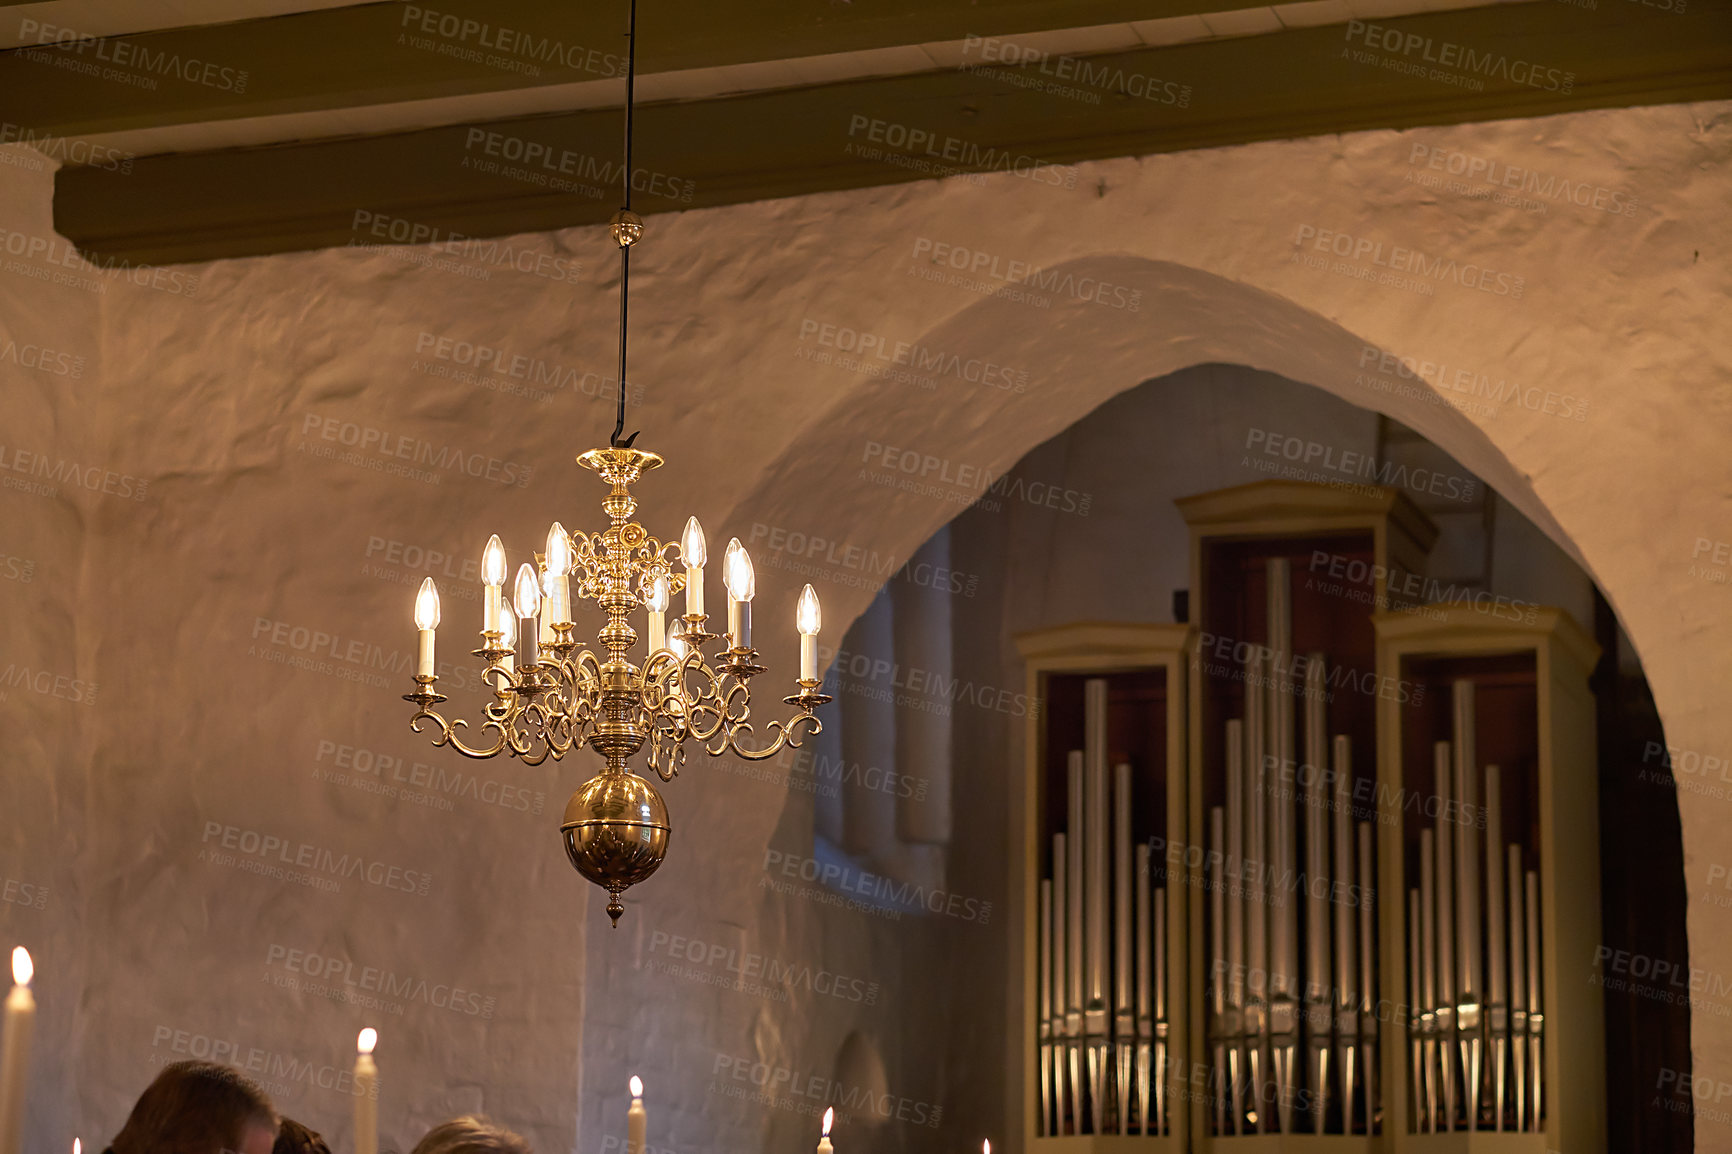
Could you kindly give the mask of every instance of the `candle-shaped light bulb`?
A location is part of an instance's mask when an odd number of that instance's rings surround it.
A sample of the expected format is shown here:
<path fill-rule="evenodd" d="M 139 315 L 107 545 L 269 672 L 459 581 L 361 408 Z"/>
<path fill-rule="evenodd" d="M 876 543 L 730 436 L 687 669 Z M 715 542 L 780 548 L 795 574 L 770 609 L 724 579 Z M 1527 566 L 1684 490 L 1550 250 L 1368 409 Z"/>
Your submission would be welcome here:
<path fill-rule="evenodd" d="M 687 570 L 686 587 L 686 615 L 699 616 L 705 615 L 703 583 L 703 572 L 707 559 L 707 546 L 703 530 L 694 515 L 689 518 L 682 535 L 681 548 L 681 558 Z"/>
<path fill-rule="evenodd" d="M 377 1068 L 372 1055 L 377 1043 L 377 1030 L 368 1026 L 360 1031 L 357 1040 L 357 1055 L 353 1072 L 354 1114 L 355 1133 L 354 1142 L 356 1154 L 378 1154 L 376 1085 L 377 1081 Z"/>
<path fill-rule="evenodd" d="M 812 584 L 806 584 L 800 596 L 797 608 L 797 626 L 800 637 L 800 680 L 805 681 L 817 681 L 817 636 L 821 627 L 821 610 L 819 600 Z"/>
<path fill-rule="evenodd" d="M 686 627 L 683 620 L 677 618 L 668 629 L 665 643 L 668 650 L 674 654 L 676 660 L 683 662 L 690 650 L 684 636 Z"/>
<path fill-rule="evenodd" d="M 648 627 L 647 643 L 648 653 L 652 654 L 666 647 L 665 624 L 665 614 L 669 600 L 668 582 L 665 575 L 657 575 L 651 583 L 644 598 L 647 611 Z"/>
<path fill-rule="evenodd" d="M 426 577 L 422 582 L 415 601 L 414 617 L 418 632 L 418 677 L 432 677 L 435 673 L 435 630 L 440 620 L 440 611 L 438 593 L 432 577 Z"/>
<path fill-rule="evenodd" d="M 821 606 L 814 587 L 806 583 L 799 598 L 797 608 L 797 629 L 802 636 L 815 636 L 821 631 Z"/>
<path fill-rule="evenodd" d="M 829 1137 L 833 1120 L 834 1108 L 826 1108 L 823 1120 L 821 1138 L 817 1148 L 818 1154 L 831 1154 L 833 1147 Z"/>
<path fill-rule="evenodd" d="M 707 562 L 707 545 L 705 536 L 701 526 L 696 517 L 692 515 L 688 520 L 682 535 L 681 546 L 681 556 L 686 568 L 702 568 Z"/>
<path fill-rule="evenodd" d="M 724 566 L 724 579 L 731 599 L 749 603 L 755 595 L 755 573 L 749 554 L 737 538 L 731 538 L 726 551 Z"/>
<path fill-rule="evenodd" d="M 28 987 L 32 981 L 34 972 L 33 962 L 27 949 L 21 945 L 14 949 L 12 956 L 12 971 L 15 984 L 22 987 Z"/>
<path fill-rule="evenodd" d="M 642 1099 L 643 1085 L 640 1078 L 633 1074 L 629 1083 L 632 1098 L 628 1112 L 628 1131 L 626 1147 L 627 1154 L 644 1154 L 647 1118 Z"/>
<path fill-rule="evenodd" d="M 497 632 L 501 627 L 501 620 L 505 615 L 502 608 L 503 586 L 506 575 L 506 554 L 499 537 L 493 534 L 485 546 L 483 557 L 484 601 L 484 619 L 483 630 Z"/>
<path fill-rule="evenodd" d="M 73 1145 L 73 1154 L 81 1154 L 81 1140 L 75 1137 Z"/>
<path fill-rule="evenodd" d="M 416 599 L 414 613 L 415 624 L 419 630 L 435 630 L 440 622 L 440 604 L 436 585 L 431 577 L 426 577 L 420 586 Z"/>
<path fill-rule="evenodd" d="M 535 569 L 527 562 L 520 566 L 514 588 L 514 605 L 516 616 L 522 619 L 536 617 L 540 610 L 541 593 Z"/>
<path fill-rule="evenodd" d="M 558 576 L 565 576 L 570 573 L 572 566 L 572 554 L 569 536 L 560 523 L 556 522 L 550 528 L 547 538 L 545 560 L 547 571 Z"/>
<path fill-rule="evenodd" d="M 990 1154 L 991 1150 L 990 1143 L 990 1139 L 986 1140 L 983 1140 L 983 1154 Z"/>
<path fill-rule="evenodd" d="M 483 578 L 486 585 L 502 588 L 506 577 L 506 554 L 500 537 L 495 533 L 489 539 L 484 549 L 483 562 Z"/>
<path fill-rule="evenodd" d="M 737 538 L 732 538 L 727 547 L 724 560 L 724 581 L 729 594 L 729 633 L 732 649 L 750 649 L 751 618 L 750 603 L 755 592 L 755 577 L 749 555 Z"/>
<path fill-rule="evenodd" d="M 551 627 L 557 623 L 565 623 L 571 620 L 569 575 L 573 567 L 573 555 L 569 536 L 560 523 L 556 522 L 550 527 L 546 542 L 545 565 L 545 587 L 547 596 L 543 616 L 544 641 L 557 640 L 557 634 Z"/>
<path fill-rule="evenodd" d="M 538 632 L 537 616 L 541 607 L 541 595 L 536 571 L 530 564 L 525 563 L 520 566 L 515 583 L 514 596 L 514 608 L 518 618 L 517 629 L 521 662 L 526 669 L 538 660 L 537 646 Z"/>

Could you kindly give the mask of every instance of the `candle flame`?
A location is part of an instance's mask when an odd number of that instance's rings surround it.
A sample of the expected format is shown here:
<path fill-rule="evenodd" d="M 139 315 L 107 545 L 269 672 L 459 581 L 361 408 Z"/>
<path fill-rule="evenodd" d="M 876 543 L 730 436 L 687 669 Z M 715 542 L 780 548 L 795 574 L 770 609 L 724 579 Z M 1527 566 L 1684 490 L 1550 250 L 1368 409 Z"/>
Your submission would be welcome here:
<path fill-rule="evenodd" d="M 643 1084 L 641 1080 L 638 1076 L 634 1075 L 630 1077 L 630 1091 L 633 1098 L 641 1098 L 643 1094 Z"/>
<path fill-rule="evenodd" d="M 73 1154 L 81 1154 L 81 1141 L 75 1137 L 73 1145 Z"/>
<path fill-rule="evenodd" d="M 823 1120 L 822 1135 L 827 1138 L 830 1133 L 833 1120 L 834 1108 L 832 1107 L 826 1109 Z"/>
<path fill-rule="evenodd" d="M 370 1026 L 361 1030 L 358 1036 L 357 1045 L 358 1052 L 363 1055 L 371 1055 L 376 1047 L 378 1032 Z"/>
<path fill-rule="evenodd" d="M 34 971 L 33 962 L 27 949 L 21 945 L 14 949 L 12 956 L 12 970 L 15 983 L 21 986 L 28 986 L 32 979 Z"/>
<path fill-rule="evenodd" d="M 983 1154 L 991 1154 L 990 1139 L 986 1140 L 983 1140 Z"/>

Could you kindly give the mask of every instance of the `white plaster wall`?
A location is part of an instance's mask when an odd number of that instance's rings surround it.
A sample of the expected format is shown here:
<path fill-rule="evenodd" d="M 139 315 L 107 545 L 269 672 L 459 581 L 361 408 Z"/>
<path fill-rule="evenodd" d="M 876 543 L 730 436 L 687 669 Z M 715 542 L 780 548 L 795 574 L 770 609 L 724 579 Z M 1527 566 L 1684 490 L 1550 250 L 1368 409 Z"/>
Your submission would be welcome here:
<path fill-rule="evenodd" d="M 387 1141 L 403 1145 L 451 1109 L 483 1107 L 532 1132 L 541 1148 L 599 1150 L 621 1123 L 625 1074 L 643 1073 L 669 1150 L 766 1149 L 809 1138 L 811 1118 L 713 1094 L 718 1054 L 824 1075 L 851 1028 L 878 1035 L 895 1095 L 964 1107 L 980 1074 L 943 1067 L 925 1027 L 945 986 L 917 965 L 965 927 L 850 923 L 808 900 L 763 889 L 765 855 L 811 833 L 784 789 L 701 765 L 665 790 L 677 826 L 671 859 L 612 934 L 563 860 L 552 827 L 578 768 L 465 765 L 486 780 L 546 795 L 539 817 L 460 797 L 449 813 L 319 779 L 321 741 L 452 767 L 404 730 L 403 676 L 377 688 L 265 658 L 276 621 L 363 643 L 406 654 L 414 572 L 386 581 L 366 568 L 374 537 L 471 559 L 493 530 L 521 557 L 554 517 L 587 524 L 601 490 L 567 460 L 612 428 L 595 379 L 609 375 L 616 301 L 604 234 L 592 228 L 518 242 L 585 267 L 572 282 L 488 267 L 487 280 L 382 254 L 343 250 L 200 265 L 196 296 L 111 279 L 101 296 L 0 274 L 8 326 L 32 318 L 90 354 L 76 383 L 0 366 L 6 430 L 151 480 L 145 501 L 0 493 L 7 549 L 38 560 L 33 583 L 0 581 L 3 656 L 100 683 L 99 710 L 12 688 L 0 702 L 25 790 L 3 835 L 7 876 L 47 874 L 48 909 L 0 908 L 0 927 L 44 957 L 45 1036 L 32 1141 L 109 1135 L 180 1030 L 312 1065 L 341 1065 L 363 1019 L 381 1025 Z M 1727 538 L 1727 286 L 1728 107 L 1710 104 L 1317 139 L 1082 165 L 1074 189 L 1008 176 L 831 194 L 656 218 L 635 263 L 633 377 L 645 395 L 628 426 L 671 463 L 640 486 L 644 521 L 666 535 L 695 511 L 718 542 L 763 524 L 905 558 L 961 506 L 859 482 L 869 444 L 893 443 L 997 472 L 1117 393 L 1192 364 L 1240 362 L 1392 414 L 1493 484 L 1600 582 L 1640 652 L 1673 744 L 1720 755 L 1732 744 L 1718 697 L 1727 675 L 1728 589 L 1691 573 L 1696 541 Z M 657 929 L 805 960 L 859 957 L 896 997 L 871 1009 L 800 997 L 788 1007 L 649 972 Z M 424 897 L 347 881 L 327 894 L 199 860 L 211 821 L 432 875 Z M 395 1016 L 280 987 L 270 947 L 313 949 L 495 999 L 491 1019 L 412 1002 Z M 1137 311 L 1056 296 L 1046 309 L 912 276 L 922 239 L 1094 277 L 1142 294 Z M 1581 422 L 1505 404 L 1489 417 L 1369 386 L 1360 364 L 1367 344 L 1587 400 Z M 1520 300 L 1446 282 L 1422 295 L 1293 262 L 1296 236 L 1322 228 L 1523 279 Z M 1421 143 L 1623 193 L 1633 217 L 1553 202 L 1537 214 L 1411 183 Z M 524 488 L 447 473 L 434 485 L 312 455 L 326 418 L 534 468 Z M 931 389 L 814 362 L 827 323 L 1011 368 L 1019 394 L 942 376 Z M 487 343 L 560 367 L 576 380 L 546 404 L 426 373 L 416 347 L 445 338 Z M 1693 964 L 1719 973 L 1732 963 L 1732 927 L 1706 887 L 1710 869 L 1732 857 L 1719 804 L 1684 809 Z M 759 638 L 778 674 L 793 661 L 792 606 L 801 578 L 760 565 Z M 48 230 L 47 175 L 0 172 L 7 228 Z M 339 1090 L 296 1084 L 282 1106 L 343 1138 L 347 1104 Z M 1695 1071 L 1728 1071 L 1732 1030 L 1707 1012 L 1695 1017 Z M 873 1146 L 924 1150 L 974 1135 L 890 1123 Z M 824 590 L 833 639 L 873 593 L 868 581 Z M 451 661 L 474 605 L 448 593 L 440 653 Z M 1731 1146 L 1722 1130 L 1698 1128 L 1701 1149 Z"/>

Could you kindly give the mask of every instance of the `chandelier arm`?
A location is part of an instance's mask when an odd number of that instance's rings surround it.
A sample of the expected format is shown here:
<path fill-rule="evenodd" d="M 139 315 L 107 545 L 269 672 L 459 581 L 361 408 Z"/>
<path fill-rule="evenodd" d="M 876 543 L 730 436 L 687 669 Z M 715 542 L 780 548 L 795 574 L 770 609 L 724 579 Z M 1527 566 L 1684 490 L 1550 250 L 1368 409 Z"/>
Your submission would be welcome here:
<path fill-rule="evenodd" d="M 422 709 L 411 718 L 411 729 L 417 733 L 422 732 L 421 721 L 431 719 L 439 728 L 439 733 L 433 740 L 433 747 L 449 746 L 465 756 L 474 759 L 487 759 L 497 756 L 505 750 L 509 743 L 505 724 L 491 719 L 483 724 L 482 730 L 495 730 L 499 736 L 491 747 L 472 747 L 464 743 L 457 735 L 457 731 L 468 727 L 467 719 L 448 721 L 434 710 Z"/>
<path fill-rule="evenodd" d="M 766 732 L 775 734 L 775 739 L 770 746 L 754 749 L 741 744 L 741 739 L 753 734 L 753 724 L 745 722 L 729 731 L 725 749 L 748 761 L 764 760 L 775 755 L 785 747 L 798 748 L 806 737 L 813 736 L 822 731 L 822 724 L 812 713 L 803 711 L 786 720 L 773 720 L 766 726 Z"/>

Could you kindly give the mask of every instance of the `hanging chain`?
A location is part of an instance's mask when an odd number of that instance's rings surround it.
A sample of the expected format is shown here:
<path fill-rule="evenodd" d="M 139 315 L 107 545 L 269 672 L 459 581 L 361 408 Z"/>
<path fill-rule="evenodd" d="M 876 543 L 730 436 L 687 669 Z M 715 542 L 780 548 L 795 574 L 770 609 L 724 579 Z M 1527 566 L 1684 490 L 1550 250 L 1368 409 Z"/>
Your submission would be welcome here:
<path fill-rule="evenodd" d="M 643 233 L 642 221 L 631 209 L 634 94 L 635 82 L 635 44 L 636 0 L 629 0 L 628 44 L 624 125 L 623 206 L 611 221 L 611 232 L 621 251 L 620 323 L 617 417 L 610 443 L 613 448 L 629 448 L 639 433 L 623 438 L 627 389 L 626 378 L 630 249 Z"/>

